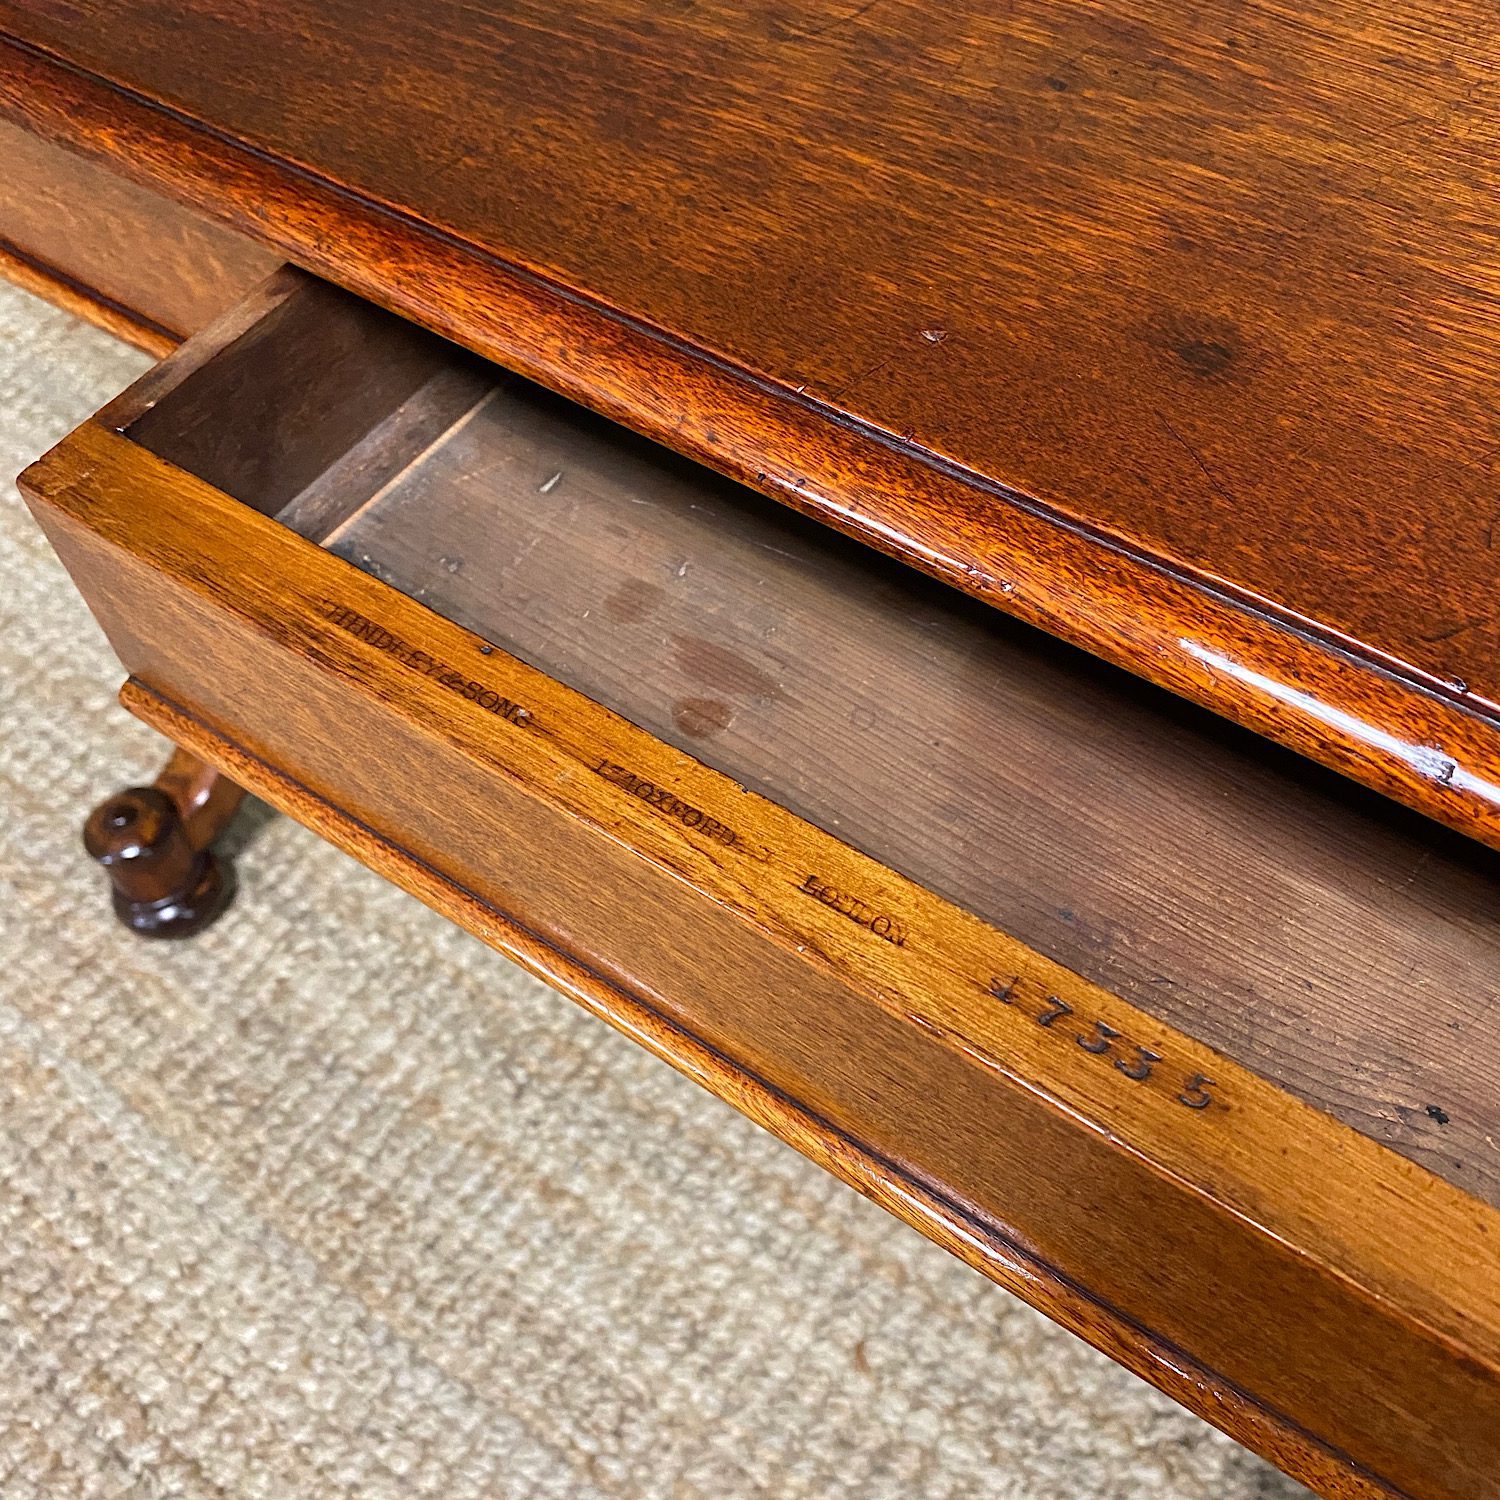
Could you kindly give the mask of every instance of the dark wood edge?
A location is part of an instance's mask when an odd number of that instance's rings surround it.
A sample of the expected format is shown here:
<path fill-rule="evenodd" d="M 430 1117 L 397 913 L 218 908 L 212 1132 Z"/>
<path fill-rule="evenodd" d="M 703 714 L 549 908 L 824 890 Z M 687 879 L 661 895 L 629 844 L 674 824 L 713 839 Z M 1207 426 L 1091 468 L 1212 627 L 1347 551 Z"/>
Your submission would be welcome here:
<path fill-rule="evenodd" d="M 1500 709 L 1404 664 L 1376 659 L 1221 585 L 1191 576 L 828 405 L 760 378 L 643 322 L 498 258 L 411 216 L 215 131 L 211 127 L 11 37 L 0 36 L 8 64 L 0 75 L 0 110 L 53 141 L 110 163 L 114 168 L 286 253 L 298 263 L 762 492 L 1499 848 L 1500 839 Z M 1004 539 L 976 549 L 977 517 L 1001 503 L 1011 509 Z"/>
<path fill-rule="evenodd" d="M 16 247 L 0 239 L 0 277 L 158 358 L 166 356 L 181 343 L 182 337 L 114 301 L 106 295 L 27 255 Z"/>
<path fill-rule="evenodd" d="M 694 1081 L 936 1243 L 1299 1480 L 1332 1497 L 1401 1497 L 1398 1490 L 1155 1333 L 1103 1302 L 998 1230 L 825 1121 L 805 1105 L 768 1085 L 665 1017 L 649 1003 L 552 944 L 426 862 L 254 756 L 145 684 L 131 678 L 121 689 L 120 700 L 131 713 L 223 774 L 494 948 Z"/>

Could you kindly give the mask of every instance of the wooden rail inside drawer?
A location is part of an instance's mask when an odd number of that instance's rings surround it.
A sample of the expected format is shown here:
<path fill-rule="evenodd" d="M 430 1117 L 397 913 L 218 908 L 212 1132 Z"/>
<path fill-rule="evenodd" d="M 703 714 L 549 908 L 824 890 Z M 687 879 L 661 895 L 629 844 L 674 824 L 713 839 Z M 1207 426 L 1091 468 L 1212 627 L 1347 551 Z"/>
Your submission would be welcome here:
<path fill-rule="evenodd" d="M 1484 1018 L 1500 999 L 1500 867 L 1489 853 L 862 549 L 330 287 L 286 271 L 138 384 L 27 474 L 26 493 L 135 679 L 134 705 L 616 1021 L 1008 1285 L 1312 1482 L 1346 1493 L 1486 1494 L 1500 1468 L 1500 1043 Z"/>

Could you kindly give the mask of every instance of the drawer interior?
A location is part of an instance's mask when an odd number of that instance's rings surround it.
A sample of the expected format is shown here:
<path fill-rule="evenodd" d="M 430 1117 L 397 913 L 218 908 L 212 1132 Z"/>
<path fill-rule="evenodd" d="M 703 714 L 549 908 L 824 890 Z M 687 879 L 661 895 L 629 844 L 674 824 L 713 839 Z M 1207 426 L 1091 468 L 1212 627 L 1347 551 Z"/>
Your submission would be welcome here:
<path fill-rule="evenodd" d="M 902 567 L 331 287 L 312 282 L 112 415 L 128 437 L 1010 934 L 1493 1202 L 1500 1202 L 1500 1048 L 1488 1019 L 1500 1004 L 1500 869 L 1492 853 Z"/>

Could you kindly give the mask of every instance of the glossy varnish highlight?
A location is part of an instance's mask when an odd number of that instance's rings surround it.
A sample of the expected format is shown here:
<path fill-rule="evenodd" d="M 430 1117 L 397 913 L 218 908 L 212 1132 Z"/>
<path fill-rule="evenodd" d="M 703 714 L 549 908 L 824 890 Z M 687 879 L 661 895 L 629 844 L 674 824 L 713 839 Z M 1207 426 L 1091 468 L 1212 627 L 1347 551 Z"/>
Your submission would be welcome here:
<path fill-rule="evenodd" d="M 0 6 L 10 30 L 86 73 L 17 51 L 3 107 L 274 239 L 307 264 L 1039 623 L 1483 837 L 1500 841 L 1500 619 L 1493 610 L 1496 424 L 1495 17 L 1480 0 L 1418 11 L 1391 3 L 945 6 L 908 3 L 661 7 L 619 0 L 589 9 L 434 3 L 414 28 L 406 6 L 284 0 L 255 7 L 137 1 L 124 8 Z"/>

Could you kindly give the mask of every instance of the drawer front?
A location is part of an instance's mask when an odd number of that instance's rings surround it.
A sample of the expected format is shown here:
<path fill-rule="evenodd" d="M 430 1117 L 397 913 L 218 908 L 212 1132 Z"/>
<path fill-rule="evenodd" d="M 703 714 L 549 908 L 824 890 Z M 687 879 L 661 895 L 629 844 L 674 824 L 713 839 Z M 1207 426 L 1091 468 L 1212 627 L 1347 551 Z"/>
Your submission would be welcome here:
<path fill-rule="evenodd" d="M 0 272 L 154 352 L 162 352 L 209 322 L 275 269 L 276 256 L 252 242 L 10 122 L 0 119 Z"/>
<path fill-rule="evenodd" d="M 109 407 L 24 476 L 26 495 L 134 679 L 133 704 L 260 791 L 552 980 L 933 1237 L 1233 1433 L 1331 1494 L 1485 1495 L 1500 1469 L 1500 1216 L 1491 1208 L 930 888 L 628 719 L 497 645 L 332 551 L 340 536 L 373 539 L 374 509 L 397 488 L 425 483 L 421 461 L 475 426 L 475 368 L 454 352 L 287 273 Z M 516 464 L 527 432 L 511 419 L 484 428 L 491 472 Z M 752 681 L 743 654 L 717 668 L 773 712 L 776 684 Z M 716 714 L 700 702 L 682 717 L 697 734 Z M 534 473 L 538 507 L 564 476 Z"/>

